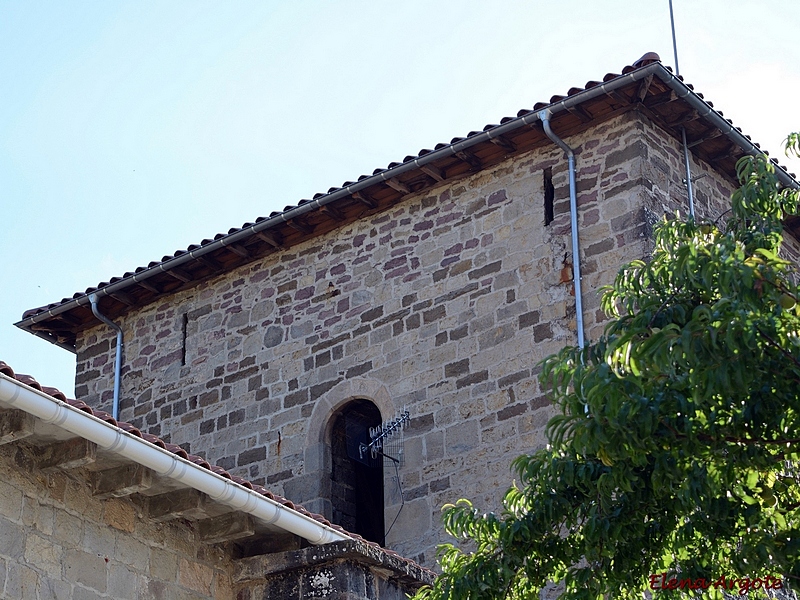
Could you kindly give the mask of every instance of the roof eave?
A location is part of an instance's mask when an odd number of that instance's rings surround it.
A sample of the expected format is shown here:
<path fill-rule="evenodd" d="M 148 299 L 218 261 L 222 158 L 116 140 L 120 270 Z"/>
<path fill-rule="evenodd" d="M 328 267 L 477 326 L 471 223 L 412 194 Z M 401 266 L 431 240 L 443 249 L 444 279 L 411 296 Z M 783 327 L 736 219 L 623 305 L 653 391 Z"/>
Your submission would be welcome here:
<path fill-rule="evenodd" d="M 608 96 L 630 84 L 655 76 L 675 93 L 676 98 L 686 103 L 745 153 L 751 155 L 764 154 L 757 145 L 727 120 L 688 85 L 659 62 L 654 62 L 618 76 L 516 117 L 482 132 L 443 146 L 424 155 L 381 171 L 295 207 L 227 234 L 199 247 L 149 266 L 109 284 L 91 290 L 21 320 L 14 325 L 75 353 L 75 346 L 60 341 L 57 335 L 33 330 L 35 325 L 57 317 L 79 307 L 88 307 L 90 291 L 101 298 L 117 294 L 154 276 L 171 271 L 226 247 L 233 246 L 254 236 L 295 220 L 345 198 L 349 198 L 378 184 L 395 180 L 402 175 L 430 165 L 439 160 L 457 155 L 474 147 L 536 123 L 542 110 L 556 115 L 600 96 Z M 800 185 L 786 170 L 773 159 L 778 177 L 784 185 L 796 188 Z"/>

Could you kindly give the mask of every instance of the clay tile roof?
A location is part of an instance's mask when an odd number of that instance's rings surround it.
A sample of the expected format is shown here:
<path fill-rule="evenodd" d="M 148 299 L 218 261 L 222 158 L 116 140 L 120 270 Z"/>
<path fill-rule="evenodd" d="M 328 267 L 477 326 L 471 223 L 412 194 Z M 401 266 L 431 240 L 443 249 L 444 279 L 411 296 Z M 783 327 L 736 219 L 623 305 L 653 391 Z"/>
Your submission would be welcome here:
<path fill-rule="evenodd" d="M 565 95 L 553 95 L 548 102 L 536 102 L 533 107 L 520 110 L 517 117 L 503 117 L 500 122 L 435 145 L 434 150 L 426 149 L 365 175 L 304 200 L 237 228 L 233 228 L 153 262 L 57 302 L 25 311 L 18 326 L 74 352 L 78 332 L 97 323 L 90 310 L 87 294 L 98 292 L 104 313 L 111 318 L 124 313 L 132 306 L 142 306 L 230 269 L 340 226 L 343 220 L 355 220 L 364 214 L 364 205 L 376 211 L 392 206 L 406 194 L 419 192 L 502 161 L 512 152 L 521 152 L 550 143 L 540 128 L 531 127 L 530 114 L 552 106 L 554 129 L 569 135 L 630 109 L 641 109 L 653 120 L 679 138 L 676 122 L 686 129 L 694 153 L 734 179 L 736 160 L 746 152 L 727 135 L 708 135 L 711 129 L 723 130 L 703 113 L 686 122 L 687 94 L 676 94 L 670 87 L 675 79 L 670 68 L 661 64 L 658 54 L 649 52 L 617 73 L 607 73 L 601 81 L 590 80 L 582 87 L 573 85 Z M 595 89 L 611 82 L 619 84 L 615 90 Z M 642 72 L 642 80 L 633 78 L 637 71 Z M 706 104 L 716 117 L 723 115 Z M 417 164 L 424 156 L 427 166 Z M 497 129 L 507 127 L 498 136 Z"/>
<path fill-rule="evenodd" d="M 67 399 L 66 395 L 56 388 L 52 387 L 42 386 L 42 391 L 48 395 L 62 401 L 66 401 Z"/>
<path fill-rule="evenodd" d="M 59 401 L 64 401 L 71 406 L 101 419 L 111 425 L 131 434 L 141 438 L 145 441 L 159 447 L 241 485 L 304 515 L 345 535 L 375 548 L 388 555 L 396 557 L 427 572 L 432 572 L 428 569 L 419 565 L 413 560 L 402 557 L 395 552 L 382 547 L 377 543 L 366 540 L 357 534 L 352 533 L 337 525 L 333 524 L 321 515 L 313 513 L 289 500 L 243 478 L 231 474 L 221 467 L 209 464 L 206 460 L 201 457 L 189 454 L 180 446 L 166 442 L 154 435 L 142 432 L 128 422 L 116 422 L 111 415 L 103 411 L 93 409 L 81 401 L 66 398 L 65 394 L 56 388 L 42 386 L 34 377 L 24 374 L 18 374 L 5 362 L 0 359 L 0 373 L 8 377 L 44 393 Z"/>
<path fill-rule="evenodd" d="M 158 445 L 163 448 L 165 448 L 164 442 L 156 436 L 150 434 L 146 434 L 142 432 L 137 428 L 131 424 L 126 422 L 117 422 L 116 425 L 121 429 L 134 436 L 139 437 L 153 444 Z"/>

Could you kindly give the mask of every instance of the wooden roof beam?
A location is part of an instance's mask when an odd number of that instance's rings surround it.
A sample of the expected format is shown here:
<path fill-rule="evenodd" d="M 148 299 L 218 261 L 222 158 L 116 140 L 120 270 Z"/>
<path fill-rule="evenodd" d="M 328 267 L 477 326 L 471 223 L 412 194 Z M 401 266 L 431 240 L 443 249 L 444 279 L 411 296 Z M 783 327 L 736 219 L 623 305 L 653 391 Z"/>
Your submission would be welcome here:
<path fill-rule="evenodd" d="M 313 232 L 313 228 L 307 223 L 297 218 L 293 219 L 286 220 L 287 225 L 300 232 L 307 235 L 311 234 Z"/>
<path fill-rule="evenodd" d="M 275 248 L 280 248 L 283 242 L 283 238 L 279 231 L 260 231 L 255 234 L 258 238 Z"/>
<path fill-rule="evenodd" d="M 224 270 L 224 267 L 218 262 L 209 256 L 202 255 L 196 257 L 196 261 L 197 260 L 208 267 L 215 272 L 220 272 Z"/>
<path fill-rule="evenodd" d="M 709 156 L 709 162 L 714 163 L 720 160 L 727 158 L 732 157 L 733 154 L 736 147 L 731 144 L 724 150 L 718 153 Z"/>
<path fill-rule="evenodd" d="M 455 155 L 463 161 L 468 163 L 472 169 L 476 170 L 480 170 L 482 167 L 482 162 L 474 153 L 469 150 L 463 150 L 455 153 Z"/>
<path fill-rule="evenodd" d="M 673 120 L 666 123 L 667 127 L 676 127 L 697 119 L 699 116 L 696 110 L 690 110 L 679 117 Z"/>
<path fill-rule="evenodd" d="M 235 244 L 224 245 L 225 248 L 235 254 L 243 258 L 249 258 L 250 254 L 245 247 L 239 244 Z"/>
<path fill-rule="evenodd" d="M 406 185 L 395 178 L 391 178 L 385 181 L 386 185 L 399 192 L 402 194 L 407 194 L 411 193 L 411 189 L 406 186 Z"/>
<path fill-rule="evenodd" d="M 718 128 L 712 127 L 703 134 L 697 139 L 687 143 L 688 148 L 691 148 L 712 139 L 714 139 L 722 135 L 722 132 Z"/>
<path fill-rule="evenodd" d="M 118 291 L 110 294 L 111 297 L 128 306 L 134 306 L 135 302 L 133 298 L 128 294 L 122 291 Z"/>
<path fill-rule="evenodd" d="M 74 326 L 76 327 L 82 325 L 83 321 L 80 319 L 67 313 L 61 313 L 56 317 L 58 318 L 69 326 Z"/>
<path fill-rule="evenodd" d="M 566 107 L 567 112 L 573 115 L 578 117 L 583 123 L 587 123 L 592 121 L 593 119 L 592 115 L 581 105 L 577 105 L 572 107 Z"/>
<path fill-rule="evenodd" d="M 445 178 L 441 170 L 431 164 L 427 165 L 420 166 L 421 171 L 433 179 L 437 182 L 442 182 Z"/>
<path fill-rule="evenodd" d="M 163 272 L 185 283 L 189 283 L 193 278 L 188 272 L 178 267 L 174 267 Z"/>
<path fill-rule="evenodd" d="M 332 218 L 337 221 L 345 221 L 345 216 L 339 209 L 329 204 L 321 206 L 321 210 L 326 214 Z"/>
<path fill-rule="evenodd" d="M 640 81 L 635 97 L 640 101 L 638 102 L 643 102 L 646 97 L 654 77 L 653 73 Z"/>
<path fill-rule="evenodd" d="M 58 324 L 51 322 L 41 322 L 39 323 L 34 323 L 29 326 L 29 330 L 40 332 L 51 335 L 57 335 L 67 333 L 61 329 Z"/>
<path fill-rule="evenodd" d="M 158 295 L 162 294 L 160 290 L 150 283 L 146 281 L 137 281 L 136 284 L 146 290 Z"/>
<path fill-rule="evenodd" d="M 620 93 L 620 91 L 616 90 L 605 91 L 606 96 L 616 101 L 624 106 L 630 105 L 631 101 Z"/>
<path fill-rule="evenodd" d="M 516 151 L 516 145 L 506 137 L 501 135 L 497 135 L 499 136 L 489 138 L 491 142 L 505 150 L 508 154 Z"/>
<path fill-rule="evenodd" d="M 676 94 L 675 94 L 674 90 L 670 89 L 668 91 L 658 94 L 651 96 L 643 102 L 648 108 L 653 108 L 670 102 L 678 98 Z"/>
<path fill-rule="evenodd" d="M 353 198 L 365 205 L 369 208 L 373 209 L 377 207 L 377 202 L 366 194 L 366 193 L 362 191 L 360 192 L 354 192 L 352 195 Z"/>

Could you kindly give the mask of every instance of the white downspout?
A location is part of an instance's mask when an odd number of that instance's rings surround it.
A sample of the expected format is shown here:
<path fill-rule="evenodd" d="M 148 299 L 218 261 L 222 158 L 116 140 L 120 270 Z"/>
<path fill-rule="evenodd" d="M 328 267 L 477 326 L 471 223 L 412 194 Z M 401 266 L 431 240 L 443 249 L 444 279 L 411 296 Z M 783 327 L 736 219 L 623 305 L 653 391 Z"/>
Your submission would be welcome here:
<path fill-rule="evenodd" d="M 552 131 L 549 120 L 550 110 L 542 110 L 538 114 L 547 137 L 561 148 L 568 157 L 570 205 L 574 287 L 576 310 L 577 345 L 581 349 L 585 347 L 584 330 L 580 261 L 578 234 L 576 187 L 575 160 L 574 151 Z"/>
<path fill-rule="evenodd" d="M 258 520 L 271 524 L 301 537 L 313 544 L 322 544 L 351 539 L 336 530 L 264 496 L 120 429 L 72 406 L 0 373 L 0 403 L 16 408 L 92 442 L 104 449 L 118 454 L 150 469 L 162 476 L 170 478 L 206 494 L 217 502 L 254 516 Z"/>

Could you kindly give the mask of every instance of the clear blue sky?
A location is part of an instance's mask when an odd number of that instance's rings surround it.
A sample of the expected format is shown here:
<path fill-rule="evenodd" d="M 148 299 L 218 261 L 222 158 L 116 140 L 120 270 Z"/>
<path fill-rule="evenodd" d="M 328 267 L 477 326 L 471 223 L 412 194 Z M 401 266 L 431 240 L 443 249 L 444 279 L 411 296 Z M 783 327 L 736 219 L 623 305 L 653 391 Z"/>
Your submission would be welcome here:
<path fill-rule="evenodd" d="M 0 359 L 71 395 L 75 356 L 12 326 L 26 309 L 50 303 L 221 232 L 417 152 L 473 130 L 630 64 L 647 51 L 657 51 L 666 64 L 673 64 L 667 0 L 457 1 L 266 1 L 208 2 L 193 0 L 118 2 L 0 0 Z M 681 74 L 748 134 L 776 155 L 787 131 L 800 129 L 796 111 L 800 90 L 800 1 L 675 0 Z"/>

